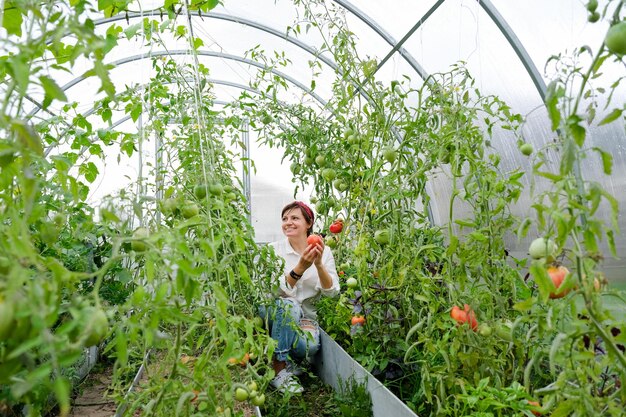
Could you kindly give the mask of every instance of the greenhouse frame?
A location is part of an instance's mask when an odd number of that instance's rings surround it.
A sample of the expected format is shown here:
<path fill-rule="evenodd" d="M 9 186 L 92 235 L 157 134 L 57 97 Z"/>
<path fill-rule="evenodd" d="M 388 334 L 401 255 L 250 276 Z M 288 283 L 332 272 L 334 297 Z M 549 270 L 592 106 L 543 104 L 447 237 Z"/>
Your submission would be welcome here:
<path fill-rule="evenodd" d="M 392 0 L 381 2 L 358 0 L 0 0 L 0 211 L 0 416 L 345 416 L 495 417 L 500 416 L 625 416 L 626 403 L 626 240 L 620 231 L 626 229 L 626 0 Z"/>

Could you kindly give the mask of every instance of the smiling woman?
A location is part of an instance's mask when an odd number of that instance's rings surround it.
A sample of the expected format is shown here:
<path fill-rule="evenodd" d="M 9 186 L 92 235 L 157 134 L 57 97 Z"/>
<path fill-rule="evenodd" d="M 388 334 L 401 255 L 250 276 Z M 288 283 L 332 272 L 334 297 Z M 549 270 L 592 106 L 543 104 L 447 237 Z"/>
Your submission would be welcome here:
<path fill-rule="evenodd" d="M 261 306 L 260 314 L 269 324 L 272 338 L 278 342 L 273 362 L 273 367 L 276 375 L 271 384 L 283 392 L 299 393 L 304 390 L 295 377 L 298 373 L 294 360 L 308 362 L 319 349 L 319 332 L 315 303 L 321 295 L 333 296 L 339 293 L 339 281 L 333 256 L 330 248 L 325 247 L 322 238 L 315 242 L 309 242 L 307 238 L 318 235 L 312 235 L 314 219 L 314 213 L 308 205 L 299 201 L 295 201 L 282 208 L 282 231 L 286 238 L 270 244 L 277 255 L 284 259 L 284 269 L 279 281 L 280 292 L 274 303 L 268 306 Z"/>

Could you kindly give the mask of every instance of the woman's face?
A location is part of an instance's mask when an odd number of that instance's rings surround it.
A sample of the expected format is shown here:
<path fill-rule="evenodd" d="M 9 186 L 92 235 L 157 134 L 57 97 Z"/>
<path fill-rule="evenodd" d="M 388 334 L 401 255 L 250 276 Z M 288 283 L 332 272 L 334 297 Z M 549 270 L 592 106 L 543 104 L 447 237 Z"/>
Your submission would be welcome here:
<path fill-rule="evenodd" d="M 307 236 L 307 231 L 311 225 L 306 220 L 300 208 L 294 208 L 285 212 L 282 218 L 282 230 L 285 236 L 290 237 L 294 237 Z"/>

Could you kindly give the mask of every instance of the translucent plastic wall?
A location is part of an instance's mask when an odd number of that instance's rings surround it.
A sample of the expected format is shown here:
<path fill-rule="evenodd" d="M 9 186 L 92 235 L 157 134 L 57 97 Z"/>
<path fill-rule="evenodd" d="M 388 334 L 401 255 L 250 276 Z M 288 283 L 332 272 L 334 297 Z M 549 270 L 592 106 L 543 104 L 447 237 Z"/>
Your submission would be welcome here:
<path fill-rule="evenodd" d="M 503 0 L 480 1 L 466 0 L 426 0 L 350 1 L 326 1 L 327 7 L 344 15 L 350 28 L 357 38 L 357 49 L 362 58 L 375 59 L 379 64 L 386 59 L 374 75 L 377 81 L 388 85 L 392 80 L 410 79 L 408 86 L 419 87 L 429 74 L 447 70 L 457 62 L 464 62 L 482 93 L 497 95 L 525 118 L 521 139 L 539 148 L 555 138 L 543 103 L 546 86 L 555 75 L 555 68 L 547 62 L 552 55 L 568 55 L 585 44 L 595 49 L 601 44 L 609 24 L 590 24 L 582 2 L 571 0 L 530 0 L 522 2 Z M 210 69 L 210 78 L 217 107 L 236 100 L 243 90 L 255 94 L 249 83 L 265 65 L 249 54 L 254 48 L 264 51 L 266 56 L 284 56 L 285 65 L 275 69 L 274 75 L 284 80 L 290 87 L 287 93 L 281 92 L 277 99 L 287 102 L 308 104 L 323 113 L 323 105 L 332 97 L 331 84 L 335 76 L 332 57 L 321 53 L 322 62 L 313 92 L 310 62 L 326 39 L 314 28 L 301 32 L 297 38 L 287 30 L 302 16 L 302 6 L 286 0 L 225 1 L 209 13 L 190 17 L 195 35 L 203 41 L 198 50 L 198 60 Z M 260 242 L 279 237 L 278 218 L 280 207 L 292 199 L 295 188 L 288 167 L 282 166 L 278 150 L 252 146 L 250 156 L 256 161 L 257 171 L 250 185 L 252 216 Z M 184 39 L 168 36 L 148 46 L 145 41 L 121 41 L 108 58 L 115 67 L 110 76 L 120 91 L 129 86 L 140 89 L 153 73 L 150 56 L 174 56 L 180 63 L 192 63 L 194 59 Z M 597 154 L 589 154 L 582 173 L 585 178 L 598 181 L 624 205 L 625 139 L 623 122 L 607 126 L 591 128 L 588 135 L 589 147 L 600 146 L 614 157 L 613 174 L 610 178 L 603 175 L 601 161 Z M 69 100 L 79 100 L 79 110 L 91 109 L 94 99 L 103 97 L 94 78 L 82 80 L 76 75 L 52 71 L 54 78 L 65 88 Z M 503 172 L 518 166 L 528 170 L 531 164 L 517 149 L 517 138 L 509 131 L 496 131 L 492 143 L 504 159 Z M 430 183 L 432 219 L 439 225 L 448 217 L 449 183 L 445 175 L 436 175 Z M 128 20 L 128 25 L 138 25 L 143 17 L 156 15 L 151 10 L 157 3 L 141 2 L 128 15 L 96 22 L 104 33 L 113 21 Z M 516 208 L 517 214 L 527 215 L 531 205 L 530 194 L 522 196 Z M 607 79 L 615 79 L 624 74 L 624 66 L 606 64 Z M 115 168 L 108 172 L 134 179 L 137 170 L 130 169 L 122 173 Z M 617 276 L 620 262 L 608 260 L 609 275 Z M 623 87 L 614 94 L 613 102 L 624 102 L 625 92 Z M 620 237 L 617 244 L 619 254 L 624 255 L 626 242 Z M 137 129 L 137 124 L 126 121 L 120 127 L 131 130 Z M 526 241 L 519 244 L 512 239 L 511 247 L 527 248 Z M 189 25 L 186 16 L 180 15 L 180 25 Z M 306 200 L 309 195 L 305 192 L 296 196 Z M 619 227 L 624 230 L 625 222 L 622 216 Z M 115 115 L 114 120 L 120 121 L 123 115 Z M 127 168 L 138 162 L 128 161 Z M 525 249 L 515 251 L 519 256 Z"/>

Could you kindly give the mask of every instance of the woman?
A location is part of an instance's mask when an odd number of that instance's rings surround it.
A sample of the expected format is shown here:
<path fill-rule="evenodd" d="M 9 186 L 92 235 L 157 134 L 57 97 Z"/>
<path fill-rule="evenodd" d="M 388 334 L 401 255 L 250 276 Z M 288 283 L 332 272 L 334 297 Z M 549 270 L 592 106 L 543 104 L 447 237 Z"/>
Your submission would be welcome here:
<path fill-rule="evenodd" d="M 304 390 L 296 378 L 297 368 L 291 359 L 309 359 L 319 350 L 320 342 L 316 317 L 315 303 L 321 295 L 334 296 L 339 293 L 339 281 L 333 256 L 330 249 L 324 246 L 322 239 L 318 244 L 307 244 L 307 238 L 313 231 L 314 215 L 310 207 L 298 200 L 282 208 L 282 231 L 286 238 L 270 244 L 277 255 L 284 259 L 285 265 L 284 274 L 279 278 L 280 293 L 273 306 L 260 308 L 260 315 L 270 323 L 271 337 L 279 343 L 274 354 L 273 367 L 276 375 L 271 384 L 282 392 L 300 393 Z"/>

